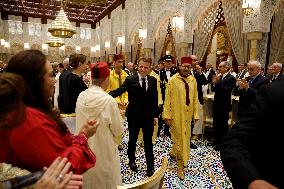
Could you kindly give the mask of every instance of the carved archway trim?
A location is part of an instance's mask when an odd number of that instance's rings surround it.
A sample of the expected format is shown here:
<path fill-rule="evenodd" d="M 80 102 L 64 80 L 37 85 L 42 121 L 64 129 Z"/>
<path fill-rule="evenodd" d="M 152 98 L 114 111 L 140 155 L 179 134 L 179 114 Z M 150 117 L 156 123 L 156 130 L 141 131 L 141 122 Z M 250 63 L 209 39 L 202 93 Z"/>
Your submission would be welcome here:
<path fill-rule="evenodd" d="M 155 39 L 160 29 L 167 20 L 172 19 L 172 18 L 175 14 L 175 12 L 171 10 L 162 10 L 157 18 L 154 22 L 153 26 L 155 26 L 157 27 L 153 27 L 151 32 L 149 34 L 149 39 Z"/>
<path fill-rule="evenodd" d="M 193 30 L 195 30 L 198 26 L 199 24 L 203 22 L 204 19 L 208 17 L 211 12 L 213 12 L 213 11 L 218 9 L 218 5 L 220 1 L 221 0 L 215 0 L 204 9 L 201 10 L 205 10 L 196 18 L 194 23 L 192 23 Z"/>

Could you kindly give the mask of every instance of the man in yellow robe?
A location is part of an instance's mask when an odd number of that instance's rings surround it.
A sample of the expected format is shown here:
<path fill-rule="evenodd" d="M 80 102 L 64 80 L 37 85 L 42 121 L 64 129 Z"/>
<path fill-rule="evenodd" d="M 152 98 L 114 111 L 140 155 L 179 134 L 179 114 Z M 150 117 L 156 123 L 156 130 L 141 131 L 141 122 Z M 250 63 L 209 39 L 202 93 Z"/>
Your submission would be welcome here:
<path fill-rule="evenodd" d="M 116 89 L 120 87 L 125 80 L 128 75 L 122 68 L 123 62 L 123 55 L 119 54 L 118 55 L 114 55 L 114 65 L 113 63 L 114 69 L 110 72 L 109 81 L 109 85 L 107 90 L 106 91 L 107 93 Z M 126 107 L 128 103 L 128 94 L 127 92 L 115 98 L 115 99 L 122 114 L 123 118 L 125 117 L 125 113 Z M 120 136 L 117 138 L 117 142 L 120 144 L 122 140 L 122 136 Z M 121 145 L 119 145 L 119 148 L 121 148 Z"/>
<path fill-rule="evenodd" d="M 187 162 L 190 158 L 190 149 L 191 127 L 191 122 L 193 118 L 195 122 L 199 119 L 198 114 L 198 99 L 197 84 L 194 76 L 190 75 L 192 59 L 189 57 L 183 57 L 181 60 L 180 72 L 171 77 L 167 85 L 165 98 L 164 111 L 164 117 L 166 122 L 170 127 L 171 136 L 173 143 L 173 147 L 170 153 L 171 157 L 175 158 L 178 164 L 177 175 L 180 179 L 184 179 L 184 166 L 187 167 Z"/>
<path fill-rule="evenodd" d="M 120 55 L 114 55 L 114 68 L 110 73 L 109 82 L 109 86 L 107 90 L 107 92 L 109 92 L 116 89 L 120 87 L 125 80 L 128 75 L 122 68 L 123 62 L 123 55 L 119 54 Z M 125 105 L 128 101 L 128 95 L 129 94 L 125 93 L 118 97 L 116 97 L 116 98 L 117 103 L 120 105 Z"/>

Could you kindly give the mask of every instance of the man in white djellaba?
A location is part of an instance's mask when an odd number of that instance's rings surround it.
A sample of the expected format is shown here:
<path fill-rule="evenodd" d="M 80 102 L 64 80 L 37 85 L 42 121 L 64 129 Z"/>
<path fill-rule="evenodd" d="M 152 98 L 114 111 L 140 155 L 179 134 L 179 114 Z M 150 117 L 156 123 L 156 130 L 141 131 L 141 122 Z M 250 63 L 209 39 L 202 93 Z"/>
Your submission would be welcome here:
<path fill-rule="evenodd" d="M 110 72 L 106 62 L 99 62 L 95 64 L 91 64 L 91 70 L 92 86 L 79 94 L 76 105 L 76 129 L 78 133 L 80 130 L 81 123 L 85 123 L 88 120 L 93 119 L 99 121 L 100 125 L 95 136 L 88 139 L 88 141 L 90 148 L 96 156 L 96 165 L 83 174 L 83 189 L 115 189 L 117 185 L 122 185 L 122 178 L 121 173 L 120 160 L 116 138 L 124 132 L 122 127 L 123 121 L 115 99 L 105 92 L 109 84 L 109 76 Z"/>

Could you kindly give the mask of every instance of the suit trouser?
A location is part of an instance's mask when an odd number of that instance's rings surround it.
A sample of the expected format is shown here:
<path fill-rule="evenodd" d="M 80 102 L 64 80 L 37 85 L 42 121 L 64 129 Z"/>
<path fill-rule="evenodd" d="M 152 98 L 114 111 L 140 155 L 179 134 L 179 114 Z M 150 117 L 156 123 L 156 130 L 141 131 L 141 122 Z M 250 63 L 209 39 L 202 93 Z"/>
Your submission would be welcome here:
<path fill-rule="evenodd" d="M 169 125 L 166 124 L 164 119 L 163 118 L 162 113 L 163 115 L 163 106 L 165 105 L 161 105 L 159 108 L 159 112 L 158 123 L 158 131 L 157 135 L 159 136 L 161 131 L 163 128 L 164 126 L 164 135 L 169 136 L 170 138 L 170 134 L 169 127 L 170 129 Z"/>
<path fill-rule="evenodd" d="M 224 110 L 219 109 L 217 110 L 213 110 L 213 130 L 214 144 L 216 145 L 220 145 L 222 138 L 227 134 L 228 128 L 229 112 Z"/>
<path fill-rule="evenodd" d="M 129 137 L 128 148 L 127 152 L 129 160 L 129 162 L 135 162 L 136 156 L 135 158 L 136 145 L 140 129 L 140 127 L 142 127 L 143 135 L 144 147 L 147 165 L 147 170 L 153 170 L 154 168 L 154 161 L 153 148 L 152 139 L 154 123 L 153 119 L 144 121 L 140 123 L 137 123 L 137 120 L 132 120 L 131 117 L 128 121 Z"/>

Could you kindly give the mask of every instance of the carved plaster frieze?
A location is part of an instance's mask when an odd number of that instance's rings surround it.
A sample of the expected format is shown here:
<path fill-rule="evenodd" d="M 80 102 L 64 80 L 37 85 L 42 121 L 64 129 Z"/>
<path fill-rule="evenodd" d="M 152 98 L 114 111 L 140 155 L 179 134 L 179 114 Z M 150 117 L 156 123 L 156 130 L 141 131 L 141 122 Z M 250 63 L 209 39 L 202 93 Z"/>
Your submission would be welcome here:
<path fill-rule="evenodd" d="M 269 32 L 270 30 L 270 24 L 271 20 L 274 10 L 274 1 L 268 0 L 254 0 L 254 10 L 252 14 L 247 16 L 244 16 L 243 23 L 243 33 L 256 32 Z"/>

